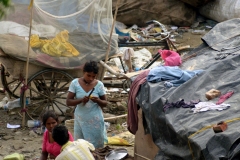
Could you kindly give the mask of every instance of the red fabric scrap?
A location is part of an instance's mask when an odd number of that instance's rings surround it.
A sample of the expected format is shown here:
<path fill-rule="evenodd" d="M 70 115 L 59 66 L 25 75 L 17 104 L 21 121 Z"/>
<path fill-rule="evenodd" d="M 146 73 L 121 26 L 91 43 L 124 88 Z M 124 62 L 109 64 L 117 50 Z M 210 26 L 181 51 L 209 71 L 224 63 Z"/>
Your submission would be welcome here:
<path fill-rule="evenodd" d="M 233 95 L 235 93 L 232 91 L 230 91 L 225 94 L 220 96 L 220 97 L 216 104 L 218 105 L 222 103 Z"/>
<path fill-rule="evenodd" d="M 167 66 L 180 66 L 182 63 L 180 55 L 176 52 L 175 51 L 167 50 L 161 50 L 161 48 L 158 52 L 161 56 L 165 63 L 164 65 Z"/>
<path fill-rule="evenodd" d="M 146 78 L 150 70 L 145 70 L 147 71 L 144 71 L 136 77 L 136 78 L 131 85 L 129 94 L 128 99 L 128 106 L 127 123 L 128 129 L 132 134 L 136 134 L 136 133 L 138 129 L 138 110 L 136 101 L 136 97 L 139 89 L 142 83 L 146 82 Z"/>

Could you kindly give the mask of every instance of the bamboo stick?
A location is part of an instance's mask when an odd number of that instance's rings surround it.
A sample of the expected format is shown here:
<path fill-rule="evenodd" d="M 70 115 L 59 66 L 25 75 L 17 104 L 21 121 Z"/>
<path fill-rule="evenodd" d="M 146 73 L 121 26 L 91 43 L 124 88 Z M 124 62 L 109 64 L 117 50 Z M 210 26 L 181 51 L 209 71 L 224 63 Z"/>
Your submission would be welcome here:
<path fill-rule="evenodd" d="M 102 61 L 100 61 L 100 64 L 104 66 L 105 70 L 106 69 L 113 74 L 118 77 L 122 77 L 120 76 L 126 77 L 124 74 L 120 73 L 118 73 L 107 65 L 107 64 Z"/>
<path fill-rule="evenodd" d="M 28 76 L 29 60 L 30 46 L 30 42 L 31 32 L 32 26 L 33 10 L 33 6 L 34 0 L 31 0 L 30 3 L 28 10 L 29 9 L 31 9 L 30 20 L 29 36 L 28 45 L 28 51 L 26 65 L 26 73 L 24 82 L 24 86 L 27 86 Z M 25 111 L 26 113 L 26 93 L 24 90 L 23 103 L 23 110 L 22 114 L 23 112 L 22 119 L 22 127 L 25 127 L 25 117 L 26 119 L 25 115 L 26 117 Z"/>
<path fill-rule="evenodd" d="M 108 60 L 108 57 L 111 49 L 110 45 L 111 47 L 111 43 L 113 30 L 115 27 L 115 23 L 117 15 L 118 9 L 118 5 L 120 1 L 121 0 L 117 0 L 116 9 L 115 10 L 113 23 L 111 29 L 110 36 L 108 44 L 108 46 L 105 58 L 105 64 Z M 101 82 L 103 80 L 104 76 L 104 74 L 106 70 L 107 69 L 103 68 L 101 77 L 100 78 Z"/>
<path fill-rule="evenodd" d="M 104 118 L 104 120 L 111 120 L 121 118 L 123 118 L 127 116 L 127 114 L 123 114 L 125 115 L 116 116 L 112 117 Z"/>

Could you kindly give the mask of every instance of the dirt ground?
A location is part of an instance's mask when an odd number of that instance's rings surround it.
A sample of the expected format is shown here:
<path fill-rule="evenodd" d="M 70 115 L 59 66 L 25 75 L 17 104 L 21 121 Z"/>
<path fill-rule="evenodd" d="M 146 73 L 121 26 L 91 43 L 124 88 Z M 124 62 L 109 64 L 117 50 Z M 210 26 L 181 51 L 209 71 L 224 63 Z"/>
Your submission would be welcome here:
<path fill-rule="evenodd" d="M 1 116 L 0 123 L 0 159 L 3 159 L 4 156 L 14 153 L 19 153 L 24 154 L 26 160 L 34 160 L 40 158 L 42 139 L 42 135 L 37 133 L 41 131 L 40 128 L 36 129 L 25 127 L 17 129 L 7 129 L 7 123 L 13 125 L 17 125 L 22 123 L 22 119 L 19 115 L 17 111 L 7 112 L 0 108 L 0 118 Z M 180 34 L 182 35 L 176 37 L 177 44 L 181 46 L 185 45 L 189 45 L 194 48 L 198 46 L 198 45 L 202 43 L 201 38 L 204 34 L 194 34 L 191 32 L 184 32 Z M 126 126 L 126 118 L 123 118 L 114 123 L 111 123 L 108 134 L 110 136 L 116 135 L 127 131 Z M 134 146 L 126 147 L 128 146 L 111 146 L 109 147 L 127 148 L 130 155 L 134 156 Z M 110 107 L 106 110 L 107 112 L 113 110 L 115 106 L 108 106 Z M 6 96 L 4 93 L 0 93 L 0 100 Z M 128 95 L 126 94 L 123 99 L 127 100 L 126 99 Z M 134 137 L 128 141 L 134 141 Z M 126 110 L 122 112 L 126 112 Z"/>

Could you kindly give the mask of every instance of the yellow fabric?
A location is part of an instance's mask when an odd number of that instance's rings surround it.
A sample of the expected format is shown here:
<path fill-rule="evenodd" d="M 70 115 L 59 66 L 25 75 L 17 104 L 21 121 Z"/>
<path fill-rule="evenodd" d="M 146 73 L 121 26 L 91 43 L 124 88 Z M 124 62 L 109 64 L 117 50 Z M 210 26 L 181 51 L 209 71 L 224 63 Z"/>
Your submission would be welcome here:
<path fill-rule="evenodd" d="M 90 150 L 95 150 L 94 146 L 90 143 L 87 141 L 83 139 L 79 139 L 73 142 L 68 141 L 66 144 L 62 146 L 61 153 L 57 156 L 55 160 L 94 160 L 94 158 Z"/>
<path fill-rule="evenodd" d="M 28 10 L 30 10 L 33 6 L 33 0 L 31 0 L 29 6 L 28 5 Z"/>
<path fill-rule="evenodd" d="M 111 145 L 128 145 L 126 146 L 130 145 L 128 141 L 118 137 L 113 136 L 115 137 L 108 137 L 108 143 L 106 144 Z"/>
<path fill-rule="evenodd" d="M 13 154 L 5 156 L 3 160 L 24 160 L 24 155 L 17 153 L 13 153 Z"/>
<path fill-rule="evenodd" d="M 40 48 L 42 52 L 43 52 L 52 56 L 59 57 L 69 57 L 78 56 L 80 53 L 67 41 L 69 41 L 69 37 L 67 29 L 57 34 L 55 38 L 47 40 L 48 39 L 40 39 L 38 35 L 32 35 L 30 39 L 30 44 L 32 48 Z"/>

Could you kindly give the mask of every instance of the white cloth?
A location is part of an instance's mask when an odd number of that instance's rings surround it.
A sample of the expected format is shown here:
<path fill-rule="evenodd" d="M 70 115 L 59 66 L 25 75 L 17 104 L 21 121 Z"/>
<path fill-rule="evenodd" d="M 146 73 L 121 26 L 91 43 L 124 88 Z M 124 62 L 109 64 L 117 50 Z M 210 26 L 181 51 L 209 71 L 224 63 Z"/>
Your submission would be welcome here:
<path fill-rule="evenodd" d="M 124 60 L 130 60 L 130 57 L 134 56 L 134 52 L 133 48 L 129 48 L 125 50 L 123 54 L 124 54 L 123 59 Z"/>
<path fill-rule="evenodd" d="M 29 35 L 29 27 L 19 24 L 15 22 L 9 21 L 1 21 L 0 24 L 0 34 L 10 34 L 26 37 L 30 36 Z M 31 33 L 34 34 L 40 35 L 40 33 L 34 30 L 32 30 Z"/>
<path fill-rule="evenodd" d="M 216 103 L 208 102 L 200 102 L 194 106 L 196 107 L 191 109 L 193 110 L 192 111 L 195 113 L 206 111 L 211 110 L 217 110 L 219 111 L 224 110 L 230 107 L 230 104 L 227 104 L 223 103 L 219 105 L 214 104 Z"/>

